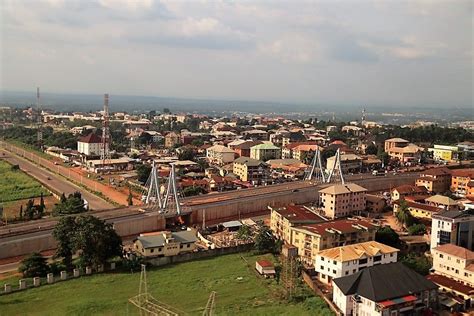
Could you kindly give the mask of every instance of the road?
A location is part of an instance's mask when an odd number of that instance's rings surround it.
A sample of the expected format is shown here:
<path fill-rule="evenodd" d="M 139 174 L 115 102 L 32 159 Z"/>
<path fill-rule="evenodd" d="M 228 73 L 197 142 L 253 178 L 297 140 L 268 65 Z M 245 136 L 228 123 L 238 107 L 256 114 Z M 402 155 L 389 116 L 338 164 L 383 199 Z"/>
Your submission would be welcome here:
<path fill-rule="evenodd" d="M 23 158 L 21 158 L 3 149 L 0 149 L 0 158 L 12 164 L 19 165 L 20 169 L 29 175 L 33 177 L 50 189 L 58 193 L 64 193 L 67 195 L 77 191 L 81 192 L 83 198 L 89 202 L 89 208 L 95 210 L 102 210 L 114 208 L 114 206 L 110 203 L 82 188 L 68 181 L 68 180 L 61 176 L 51 172 Z"/>

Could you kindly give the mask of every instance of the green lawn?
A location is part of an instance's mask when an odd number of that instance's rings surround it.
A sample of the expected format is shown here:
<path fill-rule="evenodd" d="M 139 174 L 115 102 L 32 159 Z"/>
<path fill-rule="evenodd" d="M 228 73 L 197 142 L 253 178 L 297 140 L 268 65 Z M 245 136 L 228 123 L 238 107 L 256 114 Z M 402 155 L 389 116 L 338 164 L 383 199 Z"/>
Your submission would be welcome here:
<path fill-rule="evenodd" d="M 260 277 L 253 271 L 255 262 L 260 257 L 244 254 L 251 268 L 240 258 L 241 254 L 234 254 L 151 269 L 147 272 L 149 292 L 158 300 L 191 315 L 201 315 L 211 291 L 217 291 L 215 315 L 333 315 L 319 297 L 310 297 L 300 303 L 291 303 L 277 298 L 279 287 L 274 280 L 267 280 Z M 138 293 L 140 273 L 116 273 L 91 276 L 24 291 L 9 295 L 0 296 L 0 315 L 135 315 L 139 313 L 132 304 L 127 304 L 127 300 Z"/>
<path fill-rule="evenodd" d="M 4 161 L 0 161 L 0 203 L 5 202 L 36 197 L 40 196 L 42 192 L 45 196 L 50 194 L 41 184 L 20 170 L 12 170 L 12 165 Z"/>

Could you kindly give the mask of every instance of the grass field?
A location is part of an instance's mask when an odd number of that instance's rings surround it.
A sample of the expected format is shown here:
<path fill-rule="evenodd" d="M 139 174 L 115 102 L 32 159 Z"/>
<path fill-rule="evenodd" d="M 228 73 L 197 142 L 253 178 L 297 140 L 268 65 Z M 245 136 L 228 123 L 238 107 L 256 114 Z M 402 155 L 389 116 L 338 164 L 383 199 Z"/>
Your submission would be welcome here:
<path fill-rule="evenodd" d="M 215 315 L 333 315 L 320 297 L 309 297 L 304 302 L 290 303 L 277 297 L 281 287 L 273 280 L 263 279 L 254 272 L 255 261 L 260 257 L 244 254 L 249 266 L 241 257 L 240 253 L 151 269 L 147 272 L 149 292 L 158 300 L 191 315 L 201 315 L 211 291 L 217 291 Z M 96 275 L 55 284 L 0 297 L 0 315 L 138 315 L 138 310 L 126 300 L 138 293 L 140 273 L 116 273 Z"/>
<path fill-rule="evenodd" d="M 45 196 L 50 194 L 41 184 L 20 170 L 12 170 L 12 166 L 8 163 L 4 161 L 0 161 L 0 202 L 8 202 L 40 196 L 42 192 Z"/>

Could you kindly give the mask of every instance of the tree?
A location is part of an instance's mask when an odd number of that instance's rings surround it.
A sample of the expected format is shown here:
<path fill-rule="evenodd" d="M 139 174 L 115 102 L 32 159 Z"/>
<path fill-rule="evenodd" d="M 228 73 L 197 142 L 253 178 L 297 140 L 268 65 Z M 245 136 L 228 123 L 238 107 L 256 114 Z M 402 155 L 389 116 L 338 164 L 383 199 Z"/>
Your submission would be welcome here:
<path fill-rule="evenodd" d="M 43 194 L 41 191 L 40 202 L 38 209 L 38 214 L 40 218 L 43 216 L 45 209 L 45 204 Z"/>
<path fill-rule="evenodd" d="M 202 193 L 204 193 L 204 189 L 202 187 L 196 186 L 190 186 L 183 189 L 183 195 L 186 197 L 198 195 Z"/>
<path fill-rule="evenodd" d="M 413 225 L 408 227 L 408 231 L 410 235 L 421 235 L 425 234 L 427 230 L 426 231 L 426 226 L 423 224 L 415 224 Z"/>
<path fill-rule="evenodd" d="M 25 212 L 25 216 L 28 220 L 32 220 L 35 217 L 36 211 L 34 204 L 34 201 L 31 199 L 29 199 L 26 206 Z"/>
<path fill-rule="evenodd" d="M 402 226 L 406 228 L 413 225 L 414 219 L 408 207 L 407 202 L 403 199 L 400 200 L 400 201 L 398 210 L 396 214 L 396 218 L 397 220 Z"/>
<path fill-rule="evenodd" d="M 168 114 L 171 113 L 169 108 L 164 108 L 163 110 L 163 114 L 164 113 Z"/>
<path fill-rule="evenodd" d="M 377 145 L 376 147 L 372 142 L 369 146 L 368 145 L 365 151 L 365 154 L 370 155 L 377 155 L 378 151 Z"/>
<path fill-rule="evenodd" d="M 409 254 L 406 256 L 401 258 L 401 262 L 418 273 L 424 276 L 429 274 L 429 272 L 432 266 L 432 263 L 427 257 L 423 256 L 417 256 L 413 254 Z"/>
<path fill-rule="evenodd" d="M 242 225 L 237 232 L 237 237 L 238 239 L 247 240 L 251 238 L 251 231 L 250 227 L 246 225 Z"/>
<path fill-rule="evenodd" d="M 258 233 L 255 238 L 254 246 L 257 253 L 274 252 L 277 250 L 275 237 L 273 236 L 272 232 L 268 227 L 264 226 L 262 227 L 261 227 Z"/>
<path fill-rule="evenodd" d="M 53 211 L 53 215 L 57 216 L 59 215 L 76 214 L 86 212 L 85 203 L 80 192 L 75 192 L 71 194 L 66 198 L 64 194 L 62 195 L 59 203 L 54 206 Z"/>
<path fill-rule="evenodd" d="M 67 216 L 60 219 L 54 228 L 52 235 L 57 242 L 57 247 L 55 255 L 55 258 L 63 258 L 63 263 L 69 270 L 72 266 L 72 257 L 75 251 L 75 247 L 73 239 L 73 235 L 76 230 L 76 225 L 75 218 L 71 216 Z"/>
<path fill-rule="evenodd" d="M 133 205 L 133 197 L 130 187 L 129 188 L 129 192 L 127 200 L 128 205 L 131 206 Z"/>
<path fill-rule="evenodd" d="M 74 249 L 80 253 L 80 260 L 83 265 L 99 266 L 105 264 L 108 259 L 122 255 L 122 243 L 121 239 L 113 228 L 112 224 L 108 223 L 93 216 L 87 215 L 89 216 L 79 216 L 75 218 L 76 225 L 76 229 L 74 232 L 73 239 Z"/>
<path fill-rule="evenodd" d="M 195 154 L 193 150 L 189 148 L 184 148 L 186 149 L 181 150 L 179 154 L 178 155 L 178 159 L 181 160 L 193 160 L 195 158 Z"/>
<path fill-rule="evenodd" d="M 399 247 L 400 243 L 400 239 L 398 234 L 389 226 L 385 226 L 378 229 L 376 233 L 375 238 L 376 241 L 396 248 Z"/>
<path fill-rule="evenodd" d="M 138 181 L 142 183 L 146 183 L 150 174 L 152 168 L 150 165 L 146 164 L 141 164 L 136 167 L 136 169 L 138 177 Z"/>
<path fill-rule="evenodd" d="M 23 219 L 23 205 L 20 205 L 19 218 L 22 219 Z"/>
<path fill-rule="evenodd" d="M 40 277 L 46 275 L 48 272 L 48 266 L 45 258 L 39 253 L 35 252 L 28 257 L 22 260 L 18 269 L 19 272 L 23 274 L 24 277 Z"/>
<path fill-rule="evenodd" d="M 388 165 L 390 157 L 389 157 L 388 153 L 387 153 L 380 147 L 379 149 L 378 147 L 377 155 L 378 159 L 380 159 L 383 165 L 386 166 Z"/>

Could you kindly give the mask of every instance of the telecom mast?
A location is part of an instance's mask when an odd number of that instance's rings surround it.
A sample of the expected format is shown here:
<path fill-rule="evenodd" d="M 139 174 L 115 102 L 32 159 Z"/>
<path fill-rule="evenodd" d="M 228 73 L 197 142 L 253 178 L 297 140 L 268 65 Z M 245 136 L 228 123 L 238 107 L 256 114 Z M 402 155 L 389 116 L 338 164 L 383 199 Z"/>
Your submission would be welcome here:
<path fill-rule="evenodd" d="M 106 167 L 107 162 L 111 160 L 110 151 L 110 141 L 111 141 L 109 125 L 109 96 L 108 94 L 104 94 L 104 111 L 103 115 L 102 138 L 102 145 L 101 158 L 104 172 Z"/>
<path fill-rule="evenodd" d="M 43 141 L 42 122 L 42 112 L 40 102 L 40 89 L 41 88 L 37 87 L 37 112 L 37 139 L 38 145 L 42 151 L 43 148 Z"/>

